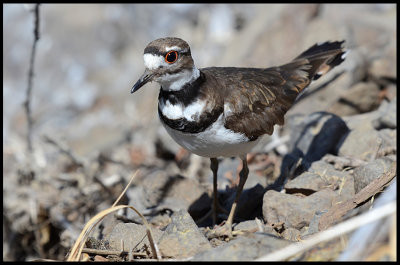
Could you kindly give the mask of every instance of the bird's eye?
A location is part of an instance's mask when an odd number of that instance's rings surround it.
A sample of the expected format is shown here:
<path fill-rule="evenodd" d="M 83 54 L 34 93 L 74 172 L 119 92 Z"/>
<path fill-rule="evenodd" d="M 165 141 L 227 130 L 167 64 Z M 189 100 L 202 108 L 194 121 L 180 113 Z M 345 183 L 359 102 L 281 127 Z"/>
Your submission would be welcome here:
<path fill-rule="evenodd" d="M 174 63 L 178 58 L 178 53 L 175 51 L 172 51 L 168 52 L 165 56 L 165 61 L 170 64 Z"/>

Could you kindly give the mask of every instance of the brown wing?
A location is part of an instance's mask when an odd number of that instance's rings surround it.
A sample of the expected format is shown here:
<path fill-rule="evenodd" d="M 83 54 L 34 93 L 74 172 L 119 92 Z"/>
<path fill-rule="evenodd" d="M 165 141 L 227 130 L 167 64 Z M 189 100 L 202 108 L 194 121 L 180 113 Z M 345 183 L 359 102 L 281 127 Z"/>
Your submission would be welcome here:
<path fill-rule="evenodd" d="M 320 44 L 316 44 L 301 54 L 293 61 L 285 65 L 265 69 L 249 68 L 206 68 L 201 70 L 207 74 L 216 77 L 217 80 L 223 80 L 221 87 L 223 91 L 224 101 L 224 107 L 225 127 L 237 132 L 244 133 L 248 138 L 252 140 L 264 134 L 272 134 L 274 125 L 276 124 L 283 125 L 284 121 L 284 115 L 293 104 L 298 94 L 306 87 L 310 84 L 311 80 L 317 78 L 339 64 L 344 60 L 344 52 L 341 46 L 343 42 L 327 42 Z"/>
<path fill-rule="evenodd" d="M 225 127 L 237 132 L 243 133 L 252 140 L 265 133 L 272 134 L 274 124 L 282 125 L 284 121 L 284 115 L 292 105 L 299 92 L 310 83 L 307 72 L 304 70 L 310 66 L 305 65 L 301 66 L 293 63 L 279 68 L 258 69 L 250 68 L 215 68 L 211 71 L 213 75 L 220 75 L 218 79 L 225 81 L 224 88 L 224 105 Z"/>

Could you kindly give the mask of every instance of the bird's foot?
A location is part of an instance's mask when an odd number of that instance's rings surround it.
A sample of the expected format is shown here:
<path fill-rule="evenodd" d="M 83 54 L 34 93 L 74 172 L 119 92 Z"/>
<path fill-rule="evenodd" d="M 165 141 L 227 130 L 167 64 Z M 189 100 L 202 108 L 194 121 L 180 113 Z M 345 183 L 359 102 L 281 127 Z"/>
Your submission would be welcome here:
<path fill-rule="evenodd" d="M 208 239 L 217 238 L 222 238 L 226 240 L 231 240 L 236 233 L 232 231 L 232 224 L 225 222 L 224 223 L 218 226 L 214 226 L 214 228 L 212 229 L 207 229 L 206 232 L 206 236 Z"/>

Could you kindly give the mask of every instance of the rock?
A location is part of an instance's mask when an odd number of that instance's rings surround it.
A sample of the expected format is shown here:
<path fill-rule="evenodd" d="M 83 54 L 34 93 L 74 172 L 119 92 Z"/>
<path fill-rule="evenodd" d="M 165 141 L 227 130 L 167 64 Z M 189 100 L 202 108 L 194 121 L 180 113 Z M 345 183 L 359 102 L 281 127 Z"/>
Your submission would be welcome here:
<path fill-rule="evenodd" d="M 267 254 L 273 251 L 287 246 L 290 242 L 286 240 L 273 236 L 269 234 L 259 233 L 255 233 L 248 236 L 235 239 L 222 246 L 197 254 L 192 260 L 197 261 L 247 261 L 245 260 L 251 261 L 262 256 Z"/>
<path fill-rule="evenodd" d="M 341 200 L 346 200 L 354 196 L 354 180 L 352 176 L 346 172 L 342 171 L 335 170 L 332 165 L 326 163 L 321 161 L 317 161 L 326 164 L 326 166 L 324 170 L 320 172 L 305 172 L 295 178 L 295 179 L 288 181 L 284 187 L 287 194 L 292 194 L 299 193 L 303 194 L 307 196 L 321 190 L 328 188 L 337 193 Z"/>
<path fill-rule="evenodd" d="M 339 195 L 341 200 L 345 200 L 349 199 L 354 196 L 355 192 L 354 185 L 354 179 L 352 175 L 345 171 L 340 171 L 335 169 L 334 166 L 323 161 L 315 161 L 311 166 L 308 172 L 313 173 L 319 176 L 319 180 L 309 180 L 313 182 L 315 181 L 321 185 L 319 190 L 324 187 L 328 187 L 333 190 Z M 321 181 L 324 181 L 325 184 L 322 184 Z M 309 183 L 313 186 L 314 184 Z"/>
<path fill-rule="evenodd" d="M 139 212 L 143 212 L 146 208 L 150 207 L 148 200 L 145 199 L 143 186 L 142 185 L 139 185 L 131 187 L 127 190 L 126 194 L 129 199 L 128 205 L 131 205 L 136 208 Z M 127 218 L 128 218 L 135 221 L 136 222 L 140 223 L 142 222 L 141 217 L 137 215 L 134 211 L 127 211 Z"/>
<path fill-rule="evenodd" d="M 347 134 L 349 130 L 344 121 L 339 117 L 333 114 L 325 112 L 316 112 L 307 116 L 295 117 L 291 118 L 289 122 L 291 130 L 291 139 L 289 143 L 289 149 L 293 151 L 296 147 L 304 153 L 304 160 L 311 162 L 319 160 L 327 153 L 336 153 L 337 146 L 343 137 Z"/>
<path fill-rule="evenodd" d="M 319 232 L 319 221 L 322 216 L 322 215 L 326 213 L 326 211 L 317 211 L 314 215 L 310 222 L 309 226 L 308 227 L 302 234 L 302 238 L 306 237 L 315 233 Z"/>
<path fill-rule="evenodd" d="M 389 100 L 391 101 L 392 100 L 396 98 L 397 96 L 397 85 L 392 83 L 391 84 L 387 84 L 385 87 L 384 94 L 385 92 L 385 97 Z"/>
<path fill-rule="evenodd" d="M 364 129 L 360 126 L 350 132 L 345 138 L 342 144 L 339 149 L 338 156 L 343 156 L 347 157 L 356 158 L 368 161 L 375 158 L 381 145 L 383 140 L 379 136 L 378 131 L 368 129 Z M 371 125 L 365 124 L 369 127 Z"/>
<path fill-rule="evenodd" d="M 378 119 L 372 121 L 374 128 L 379 129 L 388 128 L 392 129 L 396 129 L 397 127 L 397 122 L 396 118 L 397 114 L 397 108 L 396 103 L 397 101 L 395 97 L 389 104 L 385 103 L 379 108 L 380 116 Z"/>
<path fill-rule="evenodd" d="M 375 58 L 377 59 L 373 60 L 369 68 L 369 72 L 375 76 L 390 77 L 396 78 L 397 74 L 397 65 L 395 61 L 393 60 L 396 58 L 397 52 L 397 47 L 395 42 L 390 42 L 386 44 L 384 51 L 384 54 L 379 58 Z"/>
<path fill-rule="evenodd" d="M 381 176 L 381 175 L 389 170 L 394 162 L 393 160 L 387 157 L 383 157 L 378 159 L 377 159 L 363 166 L 361 166 L 355 169 L 353 174 L 354 176 L 355 188 L 356 194 L 360 191 L 375 179 Z"/>
<path fill-rule="evenodd" d="M 266 223 L 273 224 L 283 222 L 285 228 L 291 227 L 298 229 L 308 226 L 316 211 L 327 210 L 331 208 L 332 204 L 338 197 L 336 193 L 330 189 L 325 189 L 314 193 L 306 197 L 301 197 L 293 195 L 277 192 L 273 190 L 270 190 L 265 193 L 263 201 L 263 216 Z"/>
<path fill-rule="evenodd" d="M 377 129 L 381 129 L 389 127 L 380 127 L 380 120 L 386 116 L 396 113 L 396 100 L 394 99 L 390 102 L 386 101 L 382 101 L 378 109 L 377 110 L 366 113 L 350 116 L 343 117 L 343 119 L 350 130 L 353 130 L 359 128 L 363 128 L 364 130 Z M 395 114 L 394 116 L 394 120 L 391 115 L 391 119 L 392 123 L 395 123 Z"/>
<path fill-rule="evenodd" d="M 350 130 L 354 130 L 358 128 L 363 128 L 364 130 L 368 130 L 375 129 L 372 124 L 372 121 L 379 118 L 381 115 L 381 111 L 380 113 L 379 109 L 374 111 L 366 113 L 350 116 L 343 117 L 343 119 Z M 385 104 L 385 100 L 381 105 L 382 107 L 382 104 Z"/>
<path fill-rule="evenodd" d="M 201 232 L 193 220 L 189 213 L 184 210 L 180 210 L 172 215 L 172 221 L 166 228 L 162 236 L 159 241 L 159 248 L 163 256 L 177 258 L 185 258 L 190 257 L 202 251 L 208 250 L 212 247 L 209 242 Z"/>
<path fill-rule="evenodd" d="M 195 218 L 204 215 L 210 207 L 212 202 L 211 198 L 207 194 L 205 188 L 196 180 L 178 175 L 170 176 L 163 172 L 159 171 L 155 174 L 152 174 L 145 179 L 143 183 L 143 194 L 148 203 L 148 207 L 155 206 L 159 209 L 166 208 L 176 211 L 183 209 L 187 210 L 190 209 L 190 214 Z"/>
<path fill-rule="evenodd" d="M 263 233 L 265 234 L 269 234 L 273 236 L 275 236 L 281 238 L 281 234 L 277 232 L 277 231 L 276 227 L 275 227 L 270 224 L 265 223 L 263 227 Z"/>
<path fill-rule="evenodd" d="M 329 109 L 328 111 L 340 116 L 354 115 L 355 114 L 368 112 L 378 108 L 380 102 L 380 98 L 379 96 L 380 90 L 377 84 L 373 82 L 360 82 L 349 88 Z"/>
<path fill-rule="evenodd" d="M 121 250 L 121 241 L 123 241 L 123 250 L 128 252 L 133 250 L 137 251 L 142 249 L 146 246 L 150 248 L 150 244 L 146 234 L 146 228 L 144 225 L 140 225 L 132 223 L 121 223 L 116 225 L 111 233 L 107 238 L 109 242 L 111 248 L 115 250 Z M 158 242 L 163 232 L 157 228 L 151 227 L 152 234 L 155 242 Z"/>
<path fill-rule="evenodd" d="M 290 180 L 286 183 L 284 187 L 286 191 L 287 194 L 301 193 L 307 196 L 315 192 L 324 188 L 326 188 L 326 184 L 324 180 L 318 175 L 307 171 L 298 176 L 292 180 Z"/>
<path fill-rule="evenodd" d="M 290 241 L 295 242 L 299 241 L 300 239 L 301 232 L 298 230 L 292 227 L 287 227 L 281 234 L 282 238 Z"/>
<path fill-rule="evenodd" d="M 395 129 L 391 129 L 385 128 L 387 129 L 382 129 L 378 131 L 378 134 L 379 136 L 382 140 L 383 141 L 380 150 L 393 150 L 393 151 L 397 150 L 397 144 L 396 146 L 397 136 L 397 130 Z"/>
<path fill-rule="evenodd" d="M 322 242 L 305 251 L 293 256 L 291 260 L 298 261 L 298 260 L 305 261 L 335 261 L 343 251 L 347 244 L 343 244 L 343 241 L 347 242 L 348 238 L 347 234 L 341 237 L 336 238 L 326 241 Z"/>
<path fill-rule="evenodd" d="M 232 229 L 234 230 L 232 231 L 238 231 L 249 232 L 253 233 L 258 231 L 259 229 L 259 225 L 258 225 L 256 220 L 247 220 L 233 225 Z M 262 228 L 263 226 L 263 225 L 260 221 L 261 225 Z"/>
<path fill-rule="evenodd" d="M 91 235 L 94 237 L 99 238 L 109 238 L 110 235 L 118 224 L 123 224 L 123 222 L 122 221 L 118 219 L 117 214 L 109 214 L 102 219 L 101 224 L 102 225 L 96 226 L 93 230 Z"/>

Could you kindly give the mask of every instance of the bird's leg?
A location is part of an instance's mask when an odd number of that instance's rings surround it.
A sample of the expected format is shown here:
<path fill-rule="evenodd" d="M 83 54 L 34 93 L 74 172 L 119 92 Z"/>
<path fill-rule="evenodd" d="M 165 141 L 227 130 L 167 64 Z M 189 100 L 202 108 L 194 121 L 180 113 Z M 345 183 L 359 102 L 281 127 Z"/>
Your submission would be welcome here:
<path fill-rule="evenodd" d="M 212 215 L 213 219 L 213 224 L 214 226 L 217 222 L 217 213 L 220 212 L 227 213 L 227 211 L 219 204 L 218 199 L 217 178 L 218 165 L 219 163 L 217 158 L 210 158 L 211 163 L 210 167 L 213 173 L 213 201 L 212 208 L 207 214 L 195 222 L 200 223 L 201 223 Z"/>
<path fill-rule="evenodd" d="M 209 237 L 222 236 L 227 236 L 232 239 L 232 226 L 237 206 L 240 197 L 244 186 L 248 176 L 249 170 L 248 168 L 246 155 L 243 156 L 241 156 L 242 162 L 243 160 L 243 165 L 242 169 L 239 174 L 240 179 L 236 194 L 235 199 L 233 203 L 227 220 L 225 224 L 221 227 L 220 227 L 215 231 L 211 234 L 210 233 Z"/>
<path fill-rule="evenodd" d="M 226 225 L 230 230 L 231 231 L 234 218 L 238 202 L 242 192 L 244 186 L 248 176 L 249 170 L 248 168 L 246 154 L 242 159 L 243 163 L 243 166 L 239 174 L 240 179 L 238 189 L 237 187 L 237 192 L 228 217 L 227 222 L 226 220 Z"/>
<path fill-rule="evenodd" d="M 218 196 L 217 181 L 218 162 L 218 159 L 216 158 L 210 158 L 211 163 L 210 166 L 211 169 L 213 173 L 213 225 L 215 225 L 217 221 Z"/>

